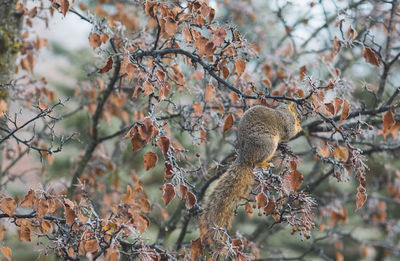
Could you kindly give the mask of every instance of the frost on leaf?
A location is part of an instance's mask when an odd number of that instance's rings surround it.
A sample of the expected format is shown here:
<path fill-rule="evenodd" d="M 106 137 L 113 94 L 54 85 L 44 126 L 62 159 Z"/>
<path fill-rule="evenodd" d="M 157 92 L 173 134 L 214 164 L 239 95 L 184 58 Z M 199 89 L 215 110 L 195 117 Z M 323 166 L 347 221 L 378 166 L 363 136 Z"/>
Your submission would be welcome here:
<path fill-rule="evenodd" d="M 168 183 L 164 185 L 162 198 L 164 201 L 165 205 L 168 205 L 173 198 L 175 197 L 175 193 L 174 186 L 172 184 Z"/>

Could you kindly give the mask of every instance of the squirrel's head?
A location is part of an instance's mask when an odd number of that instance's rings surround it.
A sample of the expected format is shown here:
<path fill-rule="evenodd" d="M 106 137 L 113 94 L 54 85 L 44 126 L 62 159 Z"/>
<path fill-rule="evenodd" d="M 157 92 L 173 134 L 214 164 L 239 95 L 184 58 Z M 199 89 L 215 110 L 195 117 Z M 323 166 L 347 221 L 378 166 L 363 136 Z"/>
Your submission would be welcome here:
<path fill-rule="evenodd" d="M 285 136 L 281 137 L 282 141 L 288 141 L 298 133 L 302 130 L 301 125 L 300 116 L 297 111 L 295 107 L 295 104 L 296 103 L 292 102 L 288 105 L 279 106 L 278 111 L 279 109 L 282 113 L 283 118 L 285 122 L 285 124 L 283 124 L 284 128 Z"/>

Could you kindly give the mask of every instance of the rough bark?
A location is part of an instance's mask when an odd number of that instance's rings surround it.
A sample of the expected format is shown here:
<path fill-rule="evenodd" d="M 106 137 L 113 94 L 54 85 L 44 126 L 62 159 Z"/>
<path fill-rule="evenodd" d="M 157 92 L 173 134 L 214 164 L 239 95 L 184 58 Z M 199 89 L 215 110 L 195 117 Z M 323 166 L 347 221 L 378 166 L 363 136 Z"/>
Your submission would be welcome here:
<path fill-rule="evenodd" d="M 20 43 L 19 39 L 22 17 L 22 13 L 16 10 L 16 6 L 17 0 L 0 0 L 0 87 L 10 82 L 12 78 L 13 74 L 15 70 L 15 64 L 18 52 L 20 47 Z M 0 93 L 0 96 L 6 95 L 6 93 Z M 5 90 L 1 90 L 1 92 L 5 92 Z M 1 98 L 6 98 L 4 97 L 0 97 Z"/>

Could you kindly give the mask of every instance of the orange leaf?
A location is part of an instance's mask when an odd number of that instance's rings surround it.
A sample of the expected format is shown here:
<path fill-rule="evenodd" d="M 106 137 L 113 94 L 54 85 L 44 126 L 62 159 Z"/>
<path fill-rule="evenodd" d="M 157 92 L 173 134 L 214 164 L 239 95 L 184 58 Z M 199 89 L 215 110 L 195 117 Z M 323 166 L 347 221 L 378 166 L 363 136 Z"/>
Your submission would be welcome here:
<path fill-rule="evenodd" d="M 4 256 L 9 260 L 11 260 L 12 252 L 10 248 L 6 247 L 1 247 L 1 250 Z"/>
<path fill-rule="evenodd" d="M 0 240 L 1 242 L 4 238 L 5 227 L 6 226 L 2 225 L 0 227 Z"/>
<path fill-rule="evenodd" d="M 343 146 L 338 146 L 333 150 L 332 154 L 335 158 L 344 162 L 346 162 L 348 160 L 349 154 L 347 148 Z"/>
<path fill-rule="evenodd" d="M 289 173 L 289 179 L 290 185 L 293 191 L 297 191 L 303 182 L 303 176 L 299 171 L 295 170 Z"/>
<path fill-rule="evenodd" d="M 113 60 L 111 56 L 110 56 L 104 64 L 102 68 L 101 68 L 99 72 L 102 73 L 102 74 L 107 72 L 111 70 L 113 64 Z"/>
<path fill-rule="evenodd" d="M 232 91 L 231 93 L 230 91 L 229 97 L 232 103 L 233 104 L 237 103 L 237 102 L 239 99 L 239 97 L 237 93 Z"/>
<path fill-rule="evenodd" d="M 268 204 L 268 198 L 264 192 L 260 192 L 260 193 L 256 195 L 255 200 L 256 198 L 257 207 L 258 209 L 263 208 Z"/>
<path fill-rule="evenodd" d="M 232 113 L 228 114 L 228 115 L 225 120 L 223 128 L 223 132 L 225 132 L 231 128 L 232 128 L 233 124 L 233 114 Z"/>
<path fill-rule="evenodd" d="M 167 157 L 168 155 L 168 151 L 170 146 L 170 142 L 168 138 L 163 136 L 164 137 L 160 137 L 157 142 L 158 145 L 161 149 L 164 156 Z"/>
<path fill-rule="evenodd" d="M 362 51 L 363 57 L 364 57 L 366 62 L 376 66 L 379 66 L 379 61 L 377 56 L 373 50 L 368 47 L 364 47 Z"/>
<path fill-rule="evenodd" d="M 241 76 L 244 71 L 246 67 L 246 63 L 242 60 L 236 60 L 234 64 L 235 70 L 234 70 L 238 75 L 238 79 Z"/>
<path fill-rule="evenodd" d="M 173 198 L 175 197 L 175 193 L 174 186 L 172 184 L 168 183 L 164 185 L 162 198 L 164 201 L 165 205 L 168 205 Z"/>
<path fill-rule="evenodd" d="M 367 198 L 367 194 L 363 193 L 359 191 L 357 193 L 356 209 L 357 210 L 361 208 L 365 202 Z"/>
<path fill-rule="evenodd" d="M 3 99 L 0 99 L 0 117 L 3 117 L 4 115 L 8 110 L 8 106 L 7 102 Z"/>
<path fill-rule="evenodd" d="M 275 211 L 275 204 L 273 200 L 269 200 L 268 203 L 268 204 L 264 209 L 265 215 L 267 216 L 273 212 L 274 209 Z"/>
<path fill-rule="evenodd" d="M 98 244 L 96 239 L 91 239 L 85 242 L 84 243 L 84 250 L 89 253 L 92 253 L 97 251 L 97 248 Z"/>
<path fill-rule="evenodd" d="M 61 0 L 60 7 L 60 9 L 64 16 L 64 18 L 66 14 L 69 9 L 69 1 L 67 0 Z"/>
<path fill-rule="evenodd" d="M 341 108 L 343 101 L 342 99 L 335 97 L 334 100 L 335 114 L 339 112 Z"/>
<path fill-rule="evenodd" d="M 40 225 L 41 225 L 42 230 L 46 233 L 49 233 L 51 230 L 51 224 L 50 222 L 46 220 L 42 220 Z"/>
<path fill-rule="evenodd" d="M 199 103 L 195 103 L 194 105 L 193 103 L 193 108 L 195 116 L 200 117 L 202 115 L 203 109 L 201 104 Z"/>
<path fill-rule="evenodd" d="M 3 198 L 0 204 L 0 209 L 6 214 L 11 217 L 12 216 L 17 205 L 14 199 L 12 198 Z"/>
<path fill-rule="evenodd" d="M 343 105 L 342 113 L 341 114 L 339 123 L 340 122 L 341 122 L 345 119 L 346 119 L 349 113 L 350 107 L 350 106 L 347 100 L 344 100 Z"/>
<path fill-rule="evenodd" d="M 65 204 L 64 205 L 64 214 L 66 219 L 66 223 L 70 226 L 74 223 L 77 216 L 76 216 L 75 212 L 69 205 Z"/>
<path fill-rule="evenodd" d="M 143 94 L 145 97 L 148 96 L 154 92 L 154 88 L 153 84 L 149 83 L 151 82 L 145 81 L 143 84 L 144 94 Z"/>
<path fill-rule="evenodd" d="M 158 156 L 154 153 L 149 151 L 144 156 L 144 161 L 145 167 L 147 171 L 152 168 L 154 168 L 158 160 Z"/>
<path fill-rule="evenodd" d="M 335 36 L 334 39 L 333 44 L 332 55 L 335 56 L 340 50 L 341 44 L 339 39 L 337 39 L 339 38 Z"/>
<path fill-rule="evenodd" d="M 119 261 L 120 259 L 120 255 L 117 247 L 115 246 L 111 246 L 113 247 L 108 248 L 105 255 L 105 261 Z"/>
<path fill-rule="evenodd" d="M 94 49 L 95 49 L 101 45 L 101 38 L 99 34 L 95 33 L 91 33 L 90 35 L 89 33 L 89 45 Z"/>
<path fill-rule="evenodd" d="M 166 19 L 165 26 L 166 33 L 170 36 L 172 36 L 176 33 L 177 29 L 177 25 L 176 21 L 172 18 L 171 17 L 167 17 Z"/>
<path fill-rule="evenodd" d="M 382 127 L 383 125 L 383 130 L 379 131 L 378 134 L 383 134 L 385 139 L 386 139 L 387 135 L 389 135 L 391 132 L 395 140 L 397 137 L 397 132 L 399 128 L 399 126 L 398 128 L 399 123 L 396 123 L 394 119 L 393 114 L 391 111 L 387 111 L 383 116 L 383 120 Z"/>
<path fill-rule="evenodd" d="M 47 213 L 49 208 L 48 205 L 47 200 L 43 199 L 40 199 L 36 207 L 37 216 L 40 218 L 44 217 Z"/>
<path fill-rule="evenodd" d="M 186 25 L 183 32 L 184 32 L 185 41 L 189 43 L 190 41 L 191 43 L 192 39 L 188 25 L 187 27 Z"/>
<path fill-rule="evenodd" d="M 224 27 L 218 27 L 214 32 L 214 38 L 213 40 L 214 46 L 220 46 L 224 41 L 226 37 L 226 31 Z"/>
<path fill-rule="evenodd" d="M 100 36 L 100 39 L 102 43 L 106 43 L 109 39 L 109 38 L 108 34 L 104 33 L 103 32 Z"/>
<path fill-rule="evenodd" d="M 331 116 L 335 114 L 335 109 L 333 104 L 331 103 L 326 103 L 324 104 L 325 108 L 325 111 L 329 113 L 328 115 L 327 113 L 327 116 Z"/>
<path fill-rule="evenodd" d="M 305 65 L 304 64 L 301 68 L 300 66 L 299 73 L 300 77 L 300 81 L 303 81 L 305 76 L 307 72 L 307 69 Z"/>
<path fill-rule="evenodd" d="M 210 83 L 208 83 L 205 92 L 205 102 L 207 102 L 211 100 L 215 97 L 215 91 L 213 85 Z"/>
<path fill-rule="evenodd" d="M 19 231 L 19 237 L 21 241 L 26 242 L 30 242 L 31 240 L 31 233 L 30 229 L 26 226 L 22 226 L 20 230 Z"/>
<path fill-rule="evenodd" d="M 350 40 L 354 40 L 357 35 L 357 33 L 353 28 L 351 25 L 347 31 L 347 36 L 348 36 Z"/>
<path fill-rule="evenodd" d="M 330 152 L 327 146 L 322 146 L 318 148 L 317 151 L 319 154 L 325 158 L 329 157 L 330 153 Z"/>
<path fill-rule="evenodd" d="M 186 194 L 187 198 L 186 199 L 185 205 L 187 209 L 191 209 L 196 203 L 197 201 L 196 197 L 192 192 L 188 191 Z"/>
<path fill-rule="evenodd" d="M 185 185 L 181 184 L 179 184 L 178 187 L 179 196 L 182 201 L 186 195 L 188 191 L 187 187 Z"/>
<path fill-rule="evenodd" d="M 20 204 L 21 207 L 29 207 L 33 205 L 35 198 L 35 194 L 34 190 L 30 189 L 28 193 L 24 198 L 24 199 Z"/>
<path fill-rule="evenodd" d="M 190 252 L 191 260 L 196 260 L 203 255 L 203 249 L 204 247 L 201 241 L 201 238 L 197 238 L 199 239 L 193 240 L 191 242 L 191 246 L 189 248 Z"/>
<path fill-rule="evenodd" d="M 165 163 L 164 178 L 165 179 L 172 178 L 174 173 L 173 174 L 172 165 L 168 163 Z"/>

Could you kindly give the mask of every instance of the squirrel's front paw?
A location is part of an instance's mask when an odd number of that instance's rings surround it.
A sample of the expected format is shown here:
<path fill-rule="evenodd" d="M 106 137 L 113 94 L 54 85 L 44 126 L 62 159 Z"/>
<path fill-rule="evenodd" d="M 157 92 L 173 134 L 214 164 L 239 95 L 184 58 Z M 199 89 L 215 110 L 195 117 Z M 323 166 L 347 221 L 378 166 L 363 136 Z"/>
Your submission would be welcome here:
<path fill-rule="evenodd" d="M 256 163 L 257 166 L 261 168 L 267 168 L 268 166 L 270 167 L 274 167 L 273 163 L 266 161 L 262 162 Z"/>

